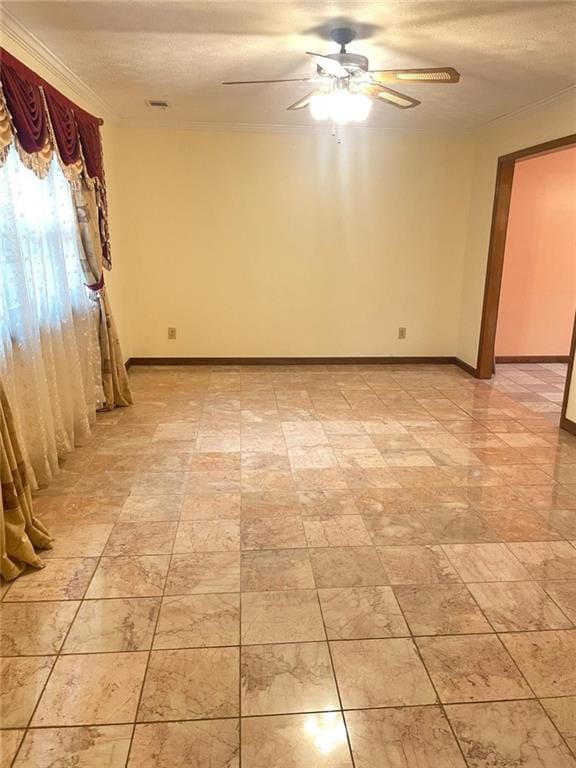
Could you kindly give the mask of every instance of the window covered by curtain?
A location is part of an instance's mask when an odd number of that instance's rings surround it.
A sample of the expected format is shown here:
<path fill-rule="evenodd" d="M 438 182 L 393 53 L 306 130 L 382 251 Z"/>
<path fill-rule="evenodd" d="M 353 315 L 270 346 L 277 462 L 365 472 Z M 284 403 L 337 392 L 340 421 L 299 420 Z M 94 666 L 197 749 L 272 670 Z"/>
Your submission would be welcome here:
<path fill-rule="evenodd" d="M 88 436 L 96 407 L 103 402 L 98 334 L 99 308 L 84 283 L 78 225 L 70 187 L 54 154 L 46 178 L 41 179 L 21 163 L 16 149 L 11 146 L 5 163 L 0 168 L 0 374 L 5 384 L 33 486 L 49 481 L 58 467 L 58 456 L 70 450 Z"/>

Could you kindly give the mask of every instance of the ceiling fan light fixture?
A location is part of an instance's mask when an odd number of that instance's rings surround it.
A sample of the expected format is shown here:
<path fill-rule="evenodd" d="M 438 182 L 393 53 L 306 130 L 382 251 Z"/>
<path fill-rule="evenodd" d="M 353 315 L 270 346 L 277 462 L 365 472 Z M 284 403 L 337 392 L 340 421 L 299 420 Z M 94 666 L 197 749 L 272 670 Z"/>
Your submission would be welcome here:
<path fill-rule="evenodd" d="M 337 89 L 330 93 L 322 93 L 314 95 L 309 103 L 312 116 L 317 120 L 332 120 L 335 124 L 344 125 L 351 122 L 362 122 L 367 119 L 372 107 L 372 100 L 363 94 L 353 93 L 344 89 Z"/>

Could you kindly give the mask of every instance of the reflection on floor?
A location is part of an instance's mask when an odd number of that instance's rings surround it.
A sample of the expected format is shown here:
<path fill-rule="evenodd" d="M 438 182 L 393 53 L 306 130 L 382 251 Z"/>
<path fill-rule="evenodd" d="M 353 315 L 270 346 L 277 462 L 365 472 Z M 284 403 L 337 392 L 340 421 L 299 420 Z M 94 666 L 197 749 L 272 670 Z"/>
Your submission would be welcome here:
<path fill-rule="evenodd" d="M 559 364 L 506 364 L 498 365 L 492 385 L 501 392 L 505 392 L 515 401 L 523 404 L 530 410 L 551 419 L 558 424 L 559 422 L 567 372 L 567 364 Z"/>
<path fill-rule="evenodd" d="M 109 768 L 352 768 L 568 768 L 576 763 L 576 439 L 556 427 L 564 375 L 563 366 L 501 366 L 493 382 L 478 382 L 452 366 L 372 366 L 132 368 L 135 406 L 99 416 L 93 442 L 71 454 L 57 482 L 37 497 L 37 509 L 57 538 L 44 570 L 25 575 L 4 590 L 0 610 L 2 766 L 37 767 L 52 765 Z"/>

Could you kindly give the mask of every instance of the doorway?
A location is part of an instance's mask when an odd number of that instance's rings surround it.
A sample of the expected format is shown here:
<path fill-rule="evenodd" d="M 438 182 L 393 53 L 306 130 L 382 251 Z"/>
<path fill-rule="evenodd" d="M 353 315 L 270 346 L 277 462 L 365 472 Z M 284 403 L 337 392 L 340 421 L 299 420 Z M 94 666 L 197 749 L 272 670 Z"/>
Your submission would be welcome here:
<path fill-rule="evenodd" d="M 499 309 L 502 292 L 507 237 L 509 230 L 513 183 L 518 164 L 526 160 L 576 146 L 576 133 L 572 135 L 531 147 L 500 157 L 498 162 L 485 290 L 476 375 L 482 379 L 490 379 L 495 369 Z M 576 317 L 564 319 L 568 327 L 572 326 L 572 341 L 571 348 L 558 357 L 565 360 L 567 354 L 569 370 L 562 414 L 562 423 L 564 421 L 570 375 L 574 360 L 574 345 L 576 341 Z M 516 357 L 516 362 L 521 362 L 521 354 L 508 358 Z M 519 170 L 518 179 L 522 175 Z M 511 275 L 507 274 L 508 282 Z"/>

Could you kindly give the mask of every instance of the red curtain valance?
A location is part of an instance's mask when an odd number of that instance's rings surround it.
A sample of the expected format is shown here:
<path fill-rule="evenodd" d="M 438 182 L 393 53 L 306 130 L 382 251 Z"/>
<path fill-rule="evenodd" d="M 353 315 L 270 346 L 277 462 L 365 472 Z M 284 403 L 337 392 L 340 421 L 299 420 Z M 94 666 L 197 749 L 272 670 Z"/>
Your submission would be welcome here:
<path fill-rule="evenodd" d="M 110 253 L 107 226 L 107 207 L 100 127 L 103 121 L 82 109 L 0 46 L 0 81 L 7 109 L 19 144 L 26 153 L 34 154 L 42 151 L 50 138 L 49 125 L 62 162 L 69 166 L 82 160 L 86 175 L 97 182 L 100 214 L 100 225 L 105 265 L 110 268 Z"/>

